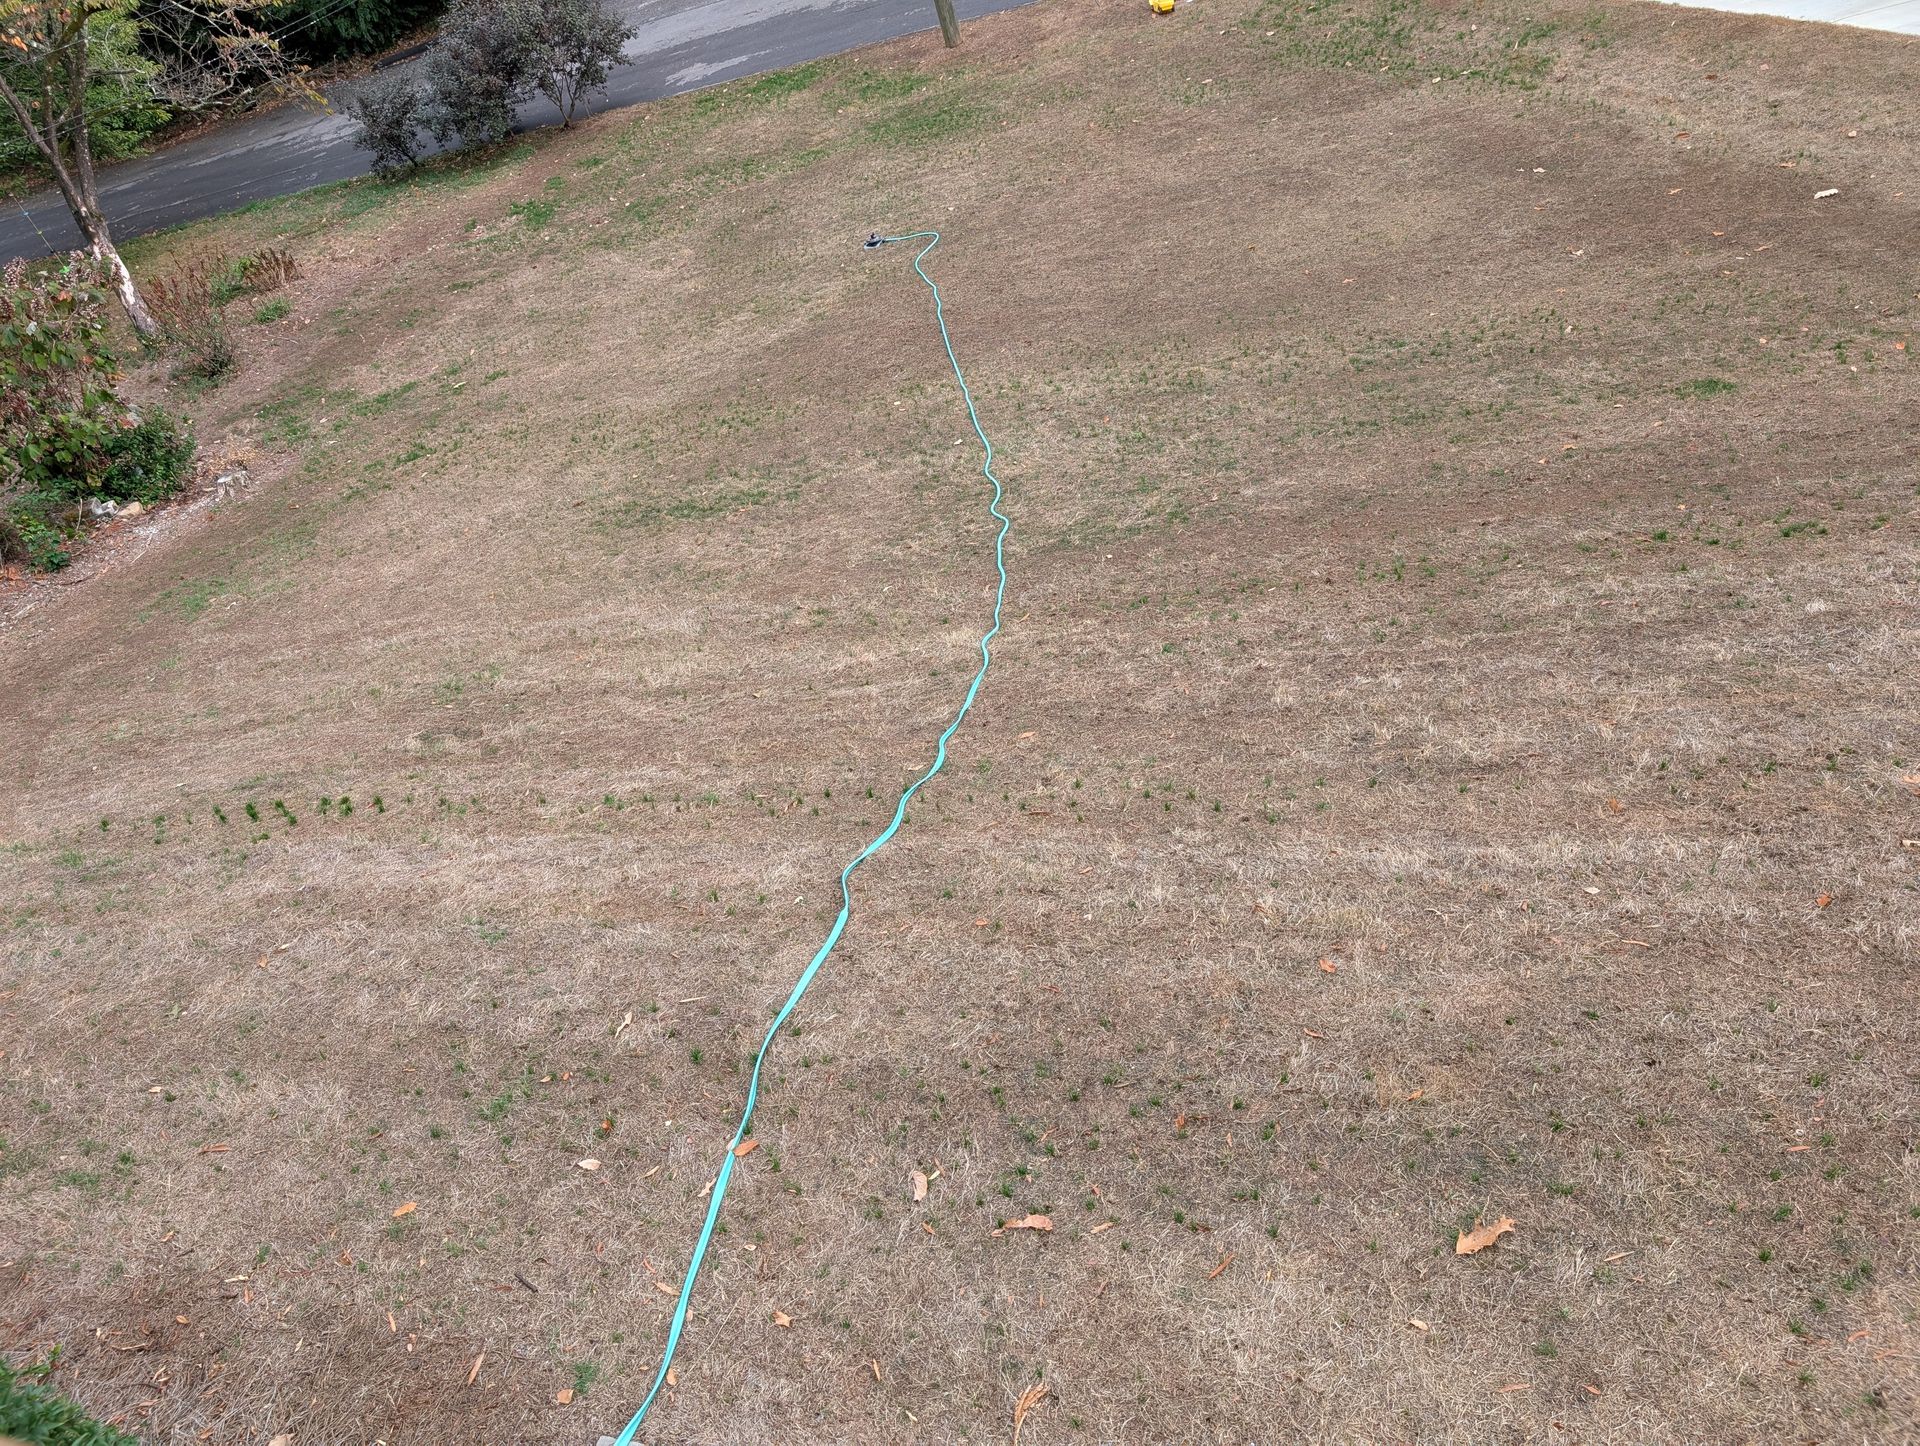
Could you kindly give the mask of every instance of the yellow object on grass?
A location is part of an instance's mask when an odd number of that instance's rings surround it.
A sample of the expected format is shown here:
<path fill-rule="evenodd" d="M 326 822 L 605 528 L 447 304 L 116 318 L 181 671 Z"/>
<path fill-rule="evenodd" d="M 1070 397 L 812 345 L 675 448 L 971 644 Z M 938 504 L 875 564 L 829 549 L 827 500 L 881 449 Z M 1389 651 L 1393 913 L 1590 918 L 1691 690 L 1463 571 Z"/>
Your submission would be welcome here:
<path fill-rule="evenodd" d="M 1149 0 L 1150 6 L 1155 13 L 1162 14 L 1171 14 L 1175 7 L 1175 0 Z"/>

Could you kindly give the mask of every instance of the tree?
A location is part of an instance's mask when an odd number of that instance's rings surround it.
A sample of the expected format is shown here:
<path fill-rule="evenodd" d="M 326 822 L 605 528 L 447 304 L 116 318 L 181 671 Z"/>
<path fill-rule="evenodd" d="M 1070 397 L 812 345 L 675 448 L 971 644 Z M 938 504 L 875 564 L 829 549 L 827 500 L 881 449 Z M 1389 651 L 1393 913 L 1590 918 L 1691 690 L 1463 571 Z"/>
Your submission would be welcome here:
<path fill-rule="evenodd" d="M 607 8 L 603 0 L 541 0 L 537 86 L 561 112 L 563 128 L 570 126 L 581 98 L 605 87 L 612 66 L 627 63 L 623 47 L 637 32 Z"/>
<path fill-rule="evenodd" d="M 443 20 L 441 31 L 426 60 L 427 86 L 433 103 L 428 127 L 442 144 L 487 145 L 501 141 L 510 133 L 516 104 L 532 92 L 540 60 L 539 17 L 536 0 L 454 0 Z"/>
<path fill-rule="evenodd" d="M 359 145 L 373 153 L 374 173 L 388 178 L 417 164 L 420 156 L 423 130 L 427 123 L 427 96 L 405 72 L 391 71 L 371 78 L 348 101 L 347 110 L 359 128 Z"/>
<path fill-rule="evenodd" d="M 249 23 L 243 0 L 0 0 L 0 100 L 49 172 L 94 257 L 105 270 L 137 332 L 145 339 L 158 335 L 155 323 L 116 247 L 100 201 L 95 170 L 96 138 L 115 117 L 97 82 L 130 74 L 127 37 L 145 26 L 161 33 L 164 59 L 144 75 L 156 101 L 173 112 L 205 109 L 254 84 L 298 81 L 297 73 L 285 64 L 273 38 Z"/>

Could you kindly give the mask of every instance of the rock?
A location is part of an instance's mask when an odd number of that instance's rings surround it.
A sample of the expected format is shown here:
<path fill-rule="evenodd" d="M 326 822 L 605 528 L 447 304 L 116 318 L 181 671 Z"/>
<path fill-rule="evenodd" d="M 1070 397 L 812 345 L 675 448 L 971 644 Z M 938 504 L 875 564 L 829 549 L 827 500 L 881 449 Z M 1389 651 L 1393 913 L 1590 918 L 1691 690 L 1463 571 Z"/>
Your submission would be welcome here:
<path fill-rule="evenodd" d="M 146 510 L 141 503 L 136 501 L 125 504 L 118 511 L 118 515 L 123 518 L 136 518 L 143 515 Z"/>

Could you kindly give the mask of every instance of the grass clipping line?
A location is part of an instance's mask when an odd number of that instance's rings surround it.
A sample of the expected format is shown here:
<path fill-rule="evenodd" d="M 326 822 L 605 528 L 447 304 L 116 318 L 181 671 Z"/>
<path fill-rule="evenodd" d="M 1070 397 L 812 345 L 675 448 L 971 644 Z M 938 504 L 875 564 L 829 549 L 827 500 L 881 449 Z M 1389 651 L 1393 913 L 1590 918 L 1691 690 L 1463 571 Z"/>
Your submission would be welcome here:
<path fill-rule="evenodd" d="M 782 1025 L 795 1009 L 844 930 L 851 916 L 850 878 L 855 869 L 884 846 L 905 821 L 907 807 L 917 792 L 945 766 L 948 744 L 969 713 L 991 663 L 991 643 L 1000 631 L 1007 580 L 1004 548 L 1011 521 L 1000 508 L 1005 492 L 993 470 L 994 448 L 981 423 L 948 331 L 940 289 L 923 267 L 924 260 L 939 244 L 940 232 L 931 230 L 882 238 L 875 232 L 864 245 L 870 251 L 888 244 L 914 240 L 926 242 L 913 261 L 914 271 L 930 290 L 943 346 L 973 427 L 983 447 L 982 474 L 993 487 L 989 511 L 999 524 L 994 546 L 997 582 L 990 624 L 979 640 L 980 660 L 957 711 L 937 740 L 935 756 L 929 767 L 902 791 L 889 823 L 842 869 L 839 879 L 842 902 L 831 929 L 771 1023 L 756 1054 L 740 1119 L 714 1182 L 708 1208 L 678 1296 L 659 1370 L 649 1391 L 619 1437 L 615 1446 L 629 1446 L 659 1391 L 672 1380 L 672 1361 L 684 1327 L 691 1296 L 737 1161 L 753 1151 L 757 1143 L 746 1138 L 757 1101 L 759 1082 L 765 1059 Z M 1031 1216 L 1023 1225 L 1029 1226 L 1045 1217 Z"/>

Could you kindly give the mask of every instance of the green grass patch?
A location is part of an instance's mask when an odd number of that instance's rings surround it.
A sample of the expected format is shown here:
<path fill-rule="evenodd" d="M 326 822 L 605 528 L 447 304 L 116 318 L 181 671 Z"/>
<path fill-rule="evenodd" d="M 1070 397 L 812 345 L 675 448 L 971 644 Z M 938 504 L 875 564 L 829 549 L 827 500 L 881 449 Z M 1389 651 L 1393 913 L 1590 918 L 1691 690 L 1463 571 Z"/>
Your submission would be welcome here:
<path fill-rule="evenodd" d="M 551 222 L 557 211 L 557 203 L 550 200 L 531 199 L 509 205 L 509 213 L 521 219 L 529 229 L 542 229 Z"/>
<path fill-rule="evenodd" d="M 1704 399 L 1731 394 L 1737 390 L 1737 384 L 1730 380 L 1714 377 L 1706 377 L 1692 380 L 1677 388 L 1677 394 L 1684 398 Z"/>
<path fill-rule="evenodd" d="M 864 130 L 868 136 L 881 144 L 891 146 L 923 145 L 959 137 L 984 128 L 992 122 L 993 114 L 988 108 L 953 96 L 928 100 L 901 107 L 868 123 Z"/>
<path fill-rule="evenodd" d="M 921 73 L 912 71 L 894 72 L 862 71 L 849 78 L 848 85 L 855 97 L 862 101 L 878 101 L 903 99 L 931 85 L 931 78 Z"/>

